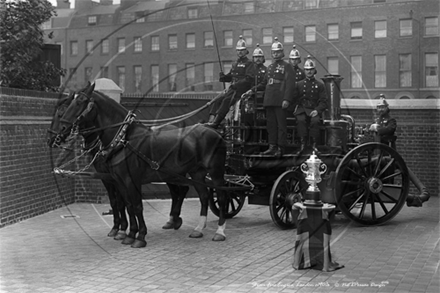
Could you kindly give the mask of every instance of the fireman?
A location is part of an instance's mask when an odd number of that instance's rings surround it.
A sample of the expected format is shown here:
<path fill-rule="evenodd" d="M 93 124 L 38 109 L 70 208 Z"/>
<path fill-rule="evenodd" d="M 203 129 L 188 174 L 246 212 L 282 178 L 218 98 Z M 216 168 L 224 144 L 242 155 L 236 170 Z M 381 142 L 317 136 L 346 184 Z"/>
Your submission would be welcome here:
<path fill-rule="evenodd" d="M 297 50 L 295 45 L 293 45 L 293 47 L 289 55 L 289 62 L 292 66 L 295 72 L 295 81 L 297 82 L 301 80 L 305 79 L 306 75 L 305 76 L 305 72 L 301 67 L 300 69 L 299 65 L 301 62 L 301 56 L 299 51 Z"/>
<path fill-rule="evenodd" d="M 214 116 L 214 120 L 210 118 L 211 122 L 206 123 L 205 125 L 216 129 L 224 119 L 229 110 L 230 106 L 234 105 L 243 94 L 250 89 L 254 81 L 254 69 L 253 62 L 248 59 L 247 55 L 249 52 L 247 49 L 245 40 L 240 36 L 236 46 L 236 50 L 238 58 L 236 62 L 233 63 L 230 71 L 227 75 L 220 71 L 220 75 L 219 82 L 231 82 L 231 84 L 227 91 L 224 93 L 224 97 L 219 99 L 210 110 L 210 115 Z"/>
<path fill-rule="evenodd" d="M 255 76 L 254 80 L 253 87 L 247 91 L 244 95 L 245 96 L 249 96 L 256 93 L 258 91 L 264 91 L 265 87 L 265 84 L 264 79 L 266 74 L 267 68 L 264 64 L 265 63 L 265 59 L 263 50 L 259 47 L 259 44 L 257 44 L 252 56 L 253 56 L 254 68 Z"/>
<path fill-rule="evenodd" d="M 319 124 L 322 112 L 327 109 L 327 101 L 326 92 L 324 84 L 315 78 L 317 71 L 315 67 L 315 63 L 309 55 L 308 58 L 305 62 L 304 67 L 306 78 L 296 83 L 294 88 L 293 97 L 290 97 L 296 104 L 294 115 L 296 117 L 298 134 L 301 140 L 301 147 L 299 153 L 303 152 L 305 148 L 309 143 L 309 135 L 312 148 L 312 150 L 318 153 L 316 146 L 316 144 L 319 140 L 320 136 Z"/>
<path fill-rule="evenodd" d="M 276 156 L 278 157 L 283 155 L 285 146 L 287 141 L 287 111 L 288 103 L 286 100 L 286 92 L 287 84 L 294 74 L 292 66 L 287 62 L 283 60 L 284 56 L 284 49 L 282 44 L 276 37 L 271 47 L 271 54 L 273 62 L 268 66 L 264 82 L 265 84 L 265 91 L 263 103 L 266 113 L 269 148 L 260 154 L 265 155 Z"/>

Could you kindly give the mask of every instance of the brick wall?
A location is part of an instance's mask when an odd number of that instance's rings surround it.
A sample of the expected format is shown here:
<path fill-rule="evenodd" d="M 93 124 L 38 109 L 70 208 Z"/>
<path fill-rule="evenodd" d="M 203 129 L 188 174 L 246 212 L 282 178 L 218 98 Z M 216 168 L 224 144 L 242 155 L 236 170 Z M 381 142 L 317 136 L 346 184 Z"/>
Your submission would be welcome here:
<path fill-rule="evenodd" d="M 19 91 L 10 92 L 2 87 L 0 98 L 0 175 L 0 227 L 24 220 L 74 202 L 73 180 L 56 177 L 51 173 L 52 167 L 52 161 L 58 157 L 59 151 L 49 149 L 46 144 L 46 137 L 57 96 L 45 97 L 40 93 Z"/>

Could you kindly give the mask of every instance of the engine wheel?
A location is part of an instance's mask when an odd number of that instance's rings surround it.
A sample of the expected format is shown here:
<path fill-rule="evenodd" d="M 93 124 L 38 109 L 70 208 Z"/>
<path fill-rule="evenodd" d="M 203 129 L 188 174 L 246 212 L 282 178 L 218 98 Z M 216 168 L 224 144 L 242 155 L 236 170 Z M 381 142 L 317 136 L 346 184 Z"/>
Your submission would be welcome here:
<path fill-rule="evenodd" d="M 303 188 L 302 181 L 307 186 L 302 175 L 294 171 L 286 171 L 278 177 L 273 186 L 271 192 L 269 206 L 272 219 L 275 224 L 282 229 L 292 229 L 296 227 L 297 215 L 292 212 L 292 208 L 294 203 L 303 201 L 301 192 Z"/>
<path fill-rule="evenodd" d="M 377 225 L 385 223 L 397 215 L 404 205 L 409 191 L 409 181 L 408 170 L 401 156 L 392 148 L 384 144 L 372 142 L 361 145 L 348 152 L 336 169 L 335 188 L 335 194 L 337 205 L 341 212 L 350 219 L 364 225 Z"/>

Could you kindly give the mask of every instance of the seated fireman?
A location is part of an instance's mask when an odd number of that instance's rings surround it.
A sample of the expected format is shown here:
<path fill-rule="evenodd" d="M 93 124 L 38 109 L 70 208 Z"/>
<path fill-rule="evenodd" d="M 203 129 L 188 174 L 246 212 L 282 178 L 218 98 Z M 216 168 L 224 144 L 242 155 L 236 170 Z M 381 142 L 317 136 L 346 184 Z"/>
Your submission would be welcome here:
<path fill-rule="evenodd" d="M 252 61 L 248 59 L 246 55 L 250 52 L 247 50 L 246 43 L 241 35 L 236 47 L 236 50 L 238 57 L 237 61 L 233 63 L 230 71 L 227 75 L 220 71 L 220 82 L 231 82 L 231 84 L 227 91 L 224 93 L 224 97 L 220 99 L 217 103 L 213 104 L 213 106 L 210 110 L 210 115 L 215 115 L 213 121 L 204 125 L 217 129 L 229 111 L 230 106 L 234 105 L 241 97 L 243 93 L 244 93 L 250 89 L 254 80 L 254 66 Z"/>
<path fill-rule="evenodd" d="M 304 67 L 306 78 L 296 83 L 293 91 L 293 95 L 288 97 L 290 103 L 295 103 L 296 105 L 294 112 L 297 122 L 297 131 L 301 141 L 301 147 L 299 153 L 304 151 L 310 140 L 313 151 L 318 152 L 316 145 L 320 138 L 320 131 L 319 126 L 321 115 L 327 108 L 327 98 L 324 84 L 315 78 L 317 71 L 315 67 L 315 63 L 309 55 L 308 58 L 305 62 Z"/>

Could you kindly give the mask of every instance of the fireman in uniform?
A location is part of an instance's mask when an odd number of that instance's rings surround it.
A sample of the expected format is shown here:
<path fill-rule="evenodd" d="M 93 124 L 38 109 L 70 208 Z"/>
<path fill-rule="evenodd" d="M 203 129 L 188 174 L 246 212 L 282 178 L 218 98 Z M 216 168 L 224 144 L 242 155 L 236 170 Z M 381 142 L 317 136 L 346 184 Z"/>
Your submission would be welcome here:
<path fill-rule="evenodd" d="M 302 80 L 306 78 L 305 71 L 299 67 L 300 62 L 301 64 L 301 59 L 300 52 L 297 50 L 295 45 L 293 45 L 293 47 L 289 55 L 289 63 L 292 65 L 295 72 L 295 81 L 297 82 Z"/>
<path fill-rule="evenodd" d="M 215 115 L 213 121 L 204 124 L 215 129 L 219 126 L 229 111 L 230 106 L 234 105 L 237 101 L 237 100 L 241 98 L 242 94 L 249 90 L 254 81 L 254 69 L 253 62 L 247 58 L 248 51 L 244 40 L 241 35 L 236 46 L 236 50 L 238 58 L 236 62 L 233 63 L 230 71 L 227 75 L 220 71 L 220 75 L 219 82 L 231 82 L 231 85 L 225 93 L 223 98 L 219 99 L 218 103 L 213 105 L 210 111 L 210 115 Z"/>
<path fill-rule="evenodd" d="M 283 60 L 284 56 L 284 49 L 282 44 L 275 37 L 275 40 L 271 47 L 271 54 L 273 61 L 268 67 L 264 81 L 265 85 L 265 91 L 263 103 L 266 113 L 269 148 L 265 151 L 261 153 L 262 155 L 281 156 L 283 155 L 285 146 L 287 141 L 287 111 L 288 103 L 285 102 L 287 84 L 292 78 L 294 74 L 292 66 L 287 62 Z"/>
<path fill-rule="evenodd" d="M 323 83 L 314 78 L 317 71 L 315 67 L 315 63 L 309 55 L 308 58 L 305 62 L 304 67 L 306 78 L 296 83 L 293 93 L 293 96 L 289 97 L 291 102 L 294 101 L 296 105 L 294 113 L 297 123 L 297 131 L 301 141 L 301 147 L 299 153 L 303 152 L 309 141 L 309 134 L 312 148 L 317 154 L 316 142 L 319 141 L 320 135 L 319 127 L 320 117 L 323 111 L 327 109 L 327 100 L 325 87 Z"/>
<path fill-rule="evenodd" d="M 397 127 L 397 122 L 395 118 L 391 117 L 390 112 L 389 105 L 385 98 L 384 94 L 380 94 L 380 102 L 377 104 L 376 109 L 379 116 L 374 123 L 370 126 L 369 130 L 376 133 L 379 138 L 380 142 L 389 145 L 394 149 L 396 149 L 396 144 L 395 144 L 397 137 L 395 134 Z M 423 202 L 428 201 L 430 197 L 429 192 L 426 187 L 408 166 L 408 174 L 410 179 L 412 183 L 416 186 L 420 193 L 419 195 L 415 195 L 409 194 L 406 200 L 408 206 L 413 206 L 418 207 L 422 206 Z"/>
<path fill-rule="evenodd" d="M 263 64 L 265 63 L 265 59 L 263 50 L 259 47 L 259 44 L 257 44 L 252 56 L 253 56 L 254 68 L 255 76 L 254 80 L 253 87 L 247 91 L 244 95 L 245 96 L 250 96 L 258 91 L 264 91 L 265 87 L 265 83 L 264 80 L 266 75 L 267 67 Z"/>

